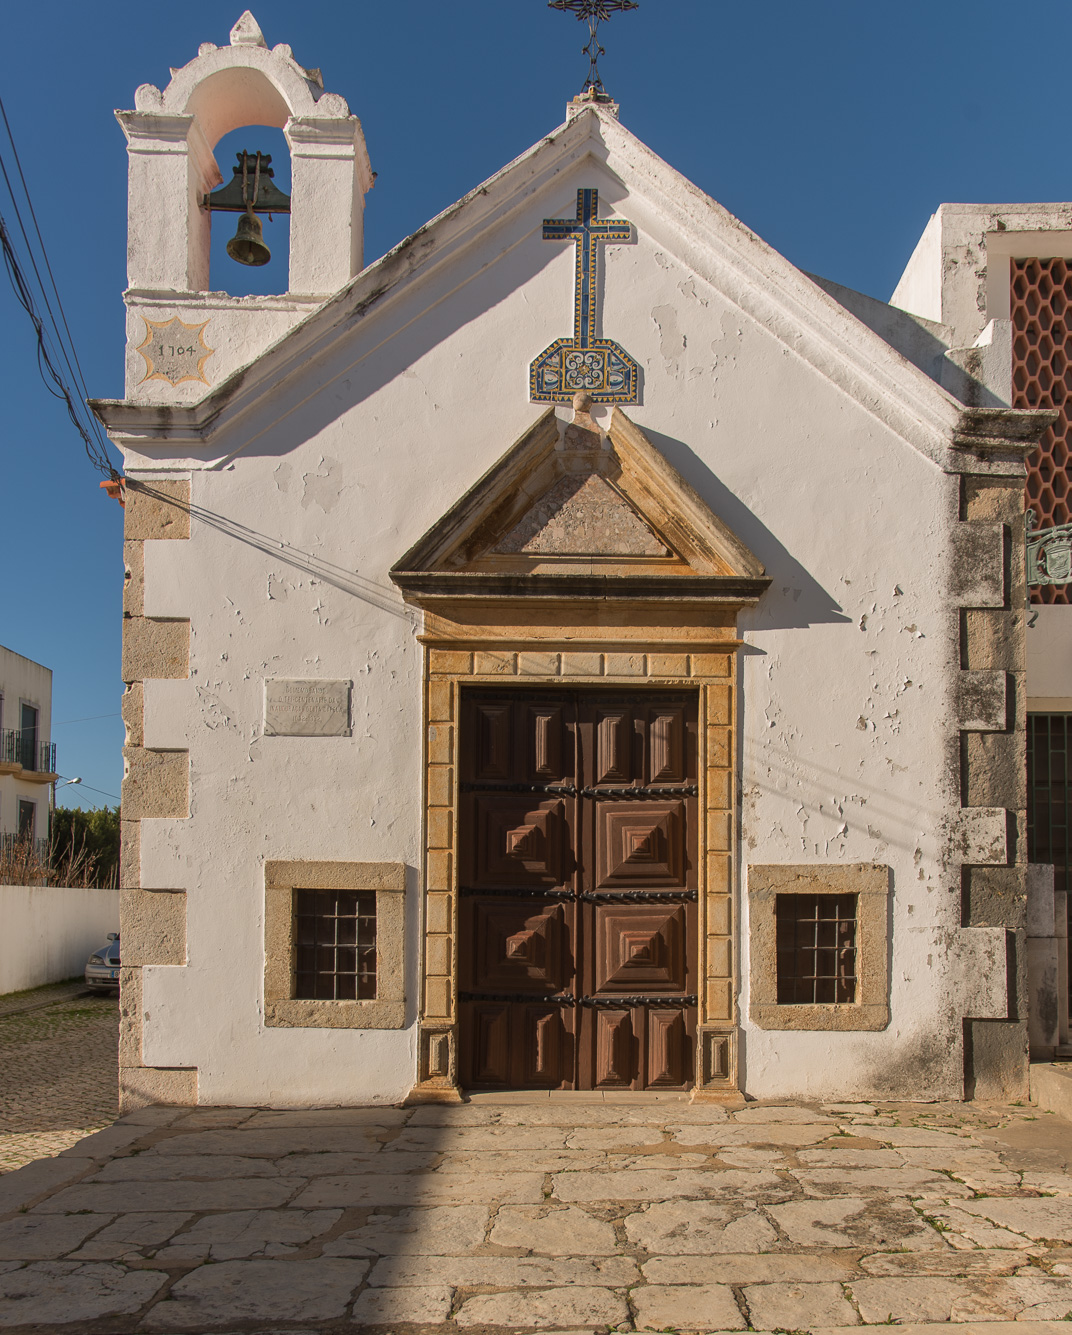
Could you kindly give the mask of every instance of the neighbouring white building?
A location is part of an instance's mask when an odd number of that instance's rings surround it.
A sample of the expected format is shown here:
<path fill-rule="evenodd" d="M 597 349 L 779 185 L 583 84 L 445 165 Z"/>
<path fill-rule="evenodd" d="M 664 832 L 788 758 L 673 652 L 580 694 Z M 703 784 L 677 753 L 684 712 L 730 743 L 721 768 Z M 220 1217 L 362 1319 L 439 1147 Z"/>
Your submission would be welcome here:
<path fill-rule="evenodd" d="M 49 839 L 50 787 L 58 777 L 55 771 L 55 745 L 50 742 L 52 670 L 0 645 L 0 839 L 9 842 L 25 839 L 43 841 Z"/>
<path fill-rule="evenodd" d="M 1027 844 L 1032 867 L 1024 913 L 1015 922 L 1017 948 L 1028 962 L 1015 1005 L 1028 1018 L 1032 1057 L 1072 1056 L 1069 1031 L 1068 899 L 1072 881 L 1072 494 L 1072 214 L 1069 204 L 944 204 L 931 218 L 890 301 L 916 317 L 918 365 L 932 358 L 933 374 L 965 401 L 1031 410 L 1050 409 L 1056 418 L 1027 460 L 1027 583 L 1026 676 L 1006 733 L 967 738 L 980 780 L 967 800 L 985 802 L 994 787 L 1021 777 L 1027 783 L 1015 806 L 1026 808 L 1026 825 L 1018 825 L 1017 840 Z M 998 903 L 990 886 L 965 907 L 971 922 L 999 921 L 1007 910 L 1008 890 Z M 1025 611 L 1023 600 L 1009 601 L 1008 622 L 1014 625 Z M 1027 768 L 1018 731 L 1026 724 Z"/>
<path fill-rule="evenodd" d="M 1028 1057 L 1024 461 L 1056 417 L 1046 404 L 1012 400 L 1008 256 L 1057 254 L 1041 234 L 1060 210 L 976 210 L 970 243 L 932 224 L 895 298 L 899 310 L 803 274 L 630 134 L 607 99 L 577 98 L 560 127 L 384 257 L 364 266 L 361 217 L 372 178 L 360 121 L 281 45 L 270 49 L 247 12 L 222 48 L 206 43 L 162 91 L 144 84 L 121 120 L 130 162 L 126 398 L 94 405 L 125 459 L 123 991 L 122 1102 L 298 1105 L 456 1099 L 467 1089 L 691 1090 L 700 1101 L 750 1096 L 1024 1098 Z M 288 290 L 271 297 L 228 297 L 226 273 L 209 273 L 210 193 L 222 179 L 212 151 L 224 133 L 250 124 L 282 127 L 292 156 Z M 979 236 L 1006 266 L 991 298 Z"/>

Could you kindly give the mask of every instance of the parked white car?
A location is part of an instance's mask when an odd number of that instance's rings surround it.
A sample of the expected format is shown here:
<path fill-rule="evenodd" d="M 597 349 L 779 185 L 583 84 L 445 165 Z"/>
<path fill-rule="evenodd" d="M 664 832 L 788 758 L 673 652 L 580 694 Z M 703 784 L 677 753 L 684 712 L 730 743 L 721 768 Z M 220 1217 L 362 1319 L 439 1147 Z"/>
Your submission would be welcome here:
<path fill-rule="evenodd" d="M 118 933 L 109 933 L 106 945 L 90 956 L 85 969 L 85 982 L 88 987 L 96 989 L 103 988 L 118 989 L 120 973 L 120 939 Z"/>

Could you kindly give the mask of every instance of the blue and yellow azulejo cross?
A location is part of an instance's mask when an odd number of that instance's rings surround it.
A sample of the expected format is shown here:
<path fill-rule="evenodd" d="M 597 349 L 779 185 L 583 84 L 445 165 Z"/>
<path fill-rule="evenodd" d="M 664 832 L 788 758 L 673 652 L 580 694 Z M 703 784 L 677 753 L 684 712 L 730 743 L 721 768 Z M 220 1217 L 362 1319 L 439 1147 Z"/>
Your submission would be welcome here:
<path fill-rule="evenodd" d="M 575 324 L 573 337 L 558 340 L 533 362 L 530 369 L 530 398 L 537 402 L 570 402 L 578 391 L 587 392 L 596 403 L 636 403 L 638 387 L 638 365 L 616 342 L 596 337 L 597 243 L 630 241 L 632 234 L 630 223 L 620 220 L 597 221 L 598 191 L 594 189 L 579 189 L 576 219 L 546 219 L 543 225 L 543 239 L 574 242 L 576 246 L 575 281 Z"/>

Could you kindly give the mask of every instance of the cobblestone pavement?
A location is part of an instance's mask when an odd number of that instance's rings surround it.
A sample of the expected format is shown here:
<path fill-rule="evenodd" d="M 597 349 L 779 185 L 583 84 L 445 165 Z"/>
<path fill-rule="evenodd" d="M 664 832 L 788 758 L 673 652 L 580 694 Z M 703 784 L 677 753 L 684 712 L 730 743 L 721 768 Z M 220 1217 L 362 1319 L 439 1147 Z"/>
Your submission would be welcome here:
<path fill-rule="evenodd" d="M 480 1335 L 484 1332 L 707 1331 L 821 1331 L 896 1323 L 916 1331 L 952 1321 L 966 1331 L 1067 1332 L 1072 1309 L 1072 1124 L 1027 1108 L 986 1109 L 961 1105 L 749 1105 L 737 1110 L 678 1102 L 563 1102 L 476 1102 L 454 1107 L 278 1112 L 243 1109 L 144 1109 L 55 1157 L 0 1177 L 0 1326 L 7 1330 L 170 1333 L 380 1330 L 398 1335 Z"/>
<path fill-rule="evenodd" d="M 87 994 L 80 984 L 65 983 L 0 997 L 0 1175 L 37 1159 L 57 1154 L 115 1119 L 117 1108 L 117 1056 L 118 1004 L 113 993 Z"/>

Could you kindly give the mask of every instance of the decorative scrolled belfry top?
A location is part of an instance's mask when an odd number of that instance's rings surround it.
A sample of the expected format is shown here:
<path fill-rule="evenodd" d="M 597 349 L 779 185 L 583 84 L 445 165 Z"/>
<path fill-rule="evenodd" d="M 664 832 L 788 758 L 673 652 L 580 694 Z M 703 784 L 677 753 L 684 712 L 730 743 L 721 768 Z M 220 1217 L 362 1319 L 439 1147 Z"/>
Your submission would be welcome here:
<path fill-rule="evenodd" d="M 115 113 L 127 138 L 131 164 L 128 287 L 134 290 L 201 292 L 209 288 L 209 222 L 200 202 L 222 179 L 213 151 L 224 135 L 247 126 L 273 126 L 283 131 L 291 153 L 292 194 L 289 293 L 323 297 L 336 291 L 363 267 L 362 240 L 363 198 L 374 182 L 361 125 L 342 96 L 325 91 L 320 70 L 302 67 L 286 43 L 269 48 L 253 15 L 246 10 L 231 31 L 229 45 L 201 44 L 197 57 L 173 71 L 165 89 L 144 83 L 136 90 L 134 110 Z M 184 222 L 176 226 L 176 206 L 184 202 Z"/>
<path fill-rule="evenodd" d="M 221 47 L 203 42 L 196 57 L 180 68 L 173 68 L 170 83 L 162 90 L 151 84 L 140 85 L 135 94 L 136 111 L 197 116 L 210 148 L 232 130 L 248 124 L 266 124 L 283 129 L 291 117 L 352 120 L 348 104 L 341 95 L 324 91 L 320 70 L 305 68 L 296 60 L 289 44 L 279 44 L 269 49 L 253 16 L 247 9 L 232 30 L 230 45 Z"/>

